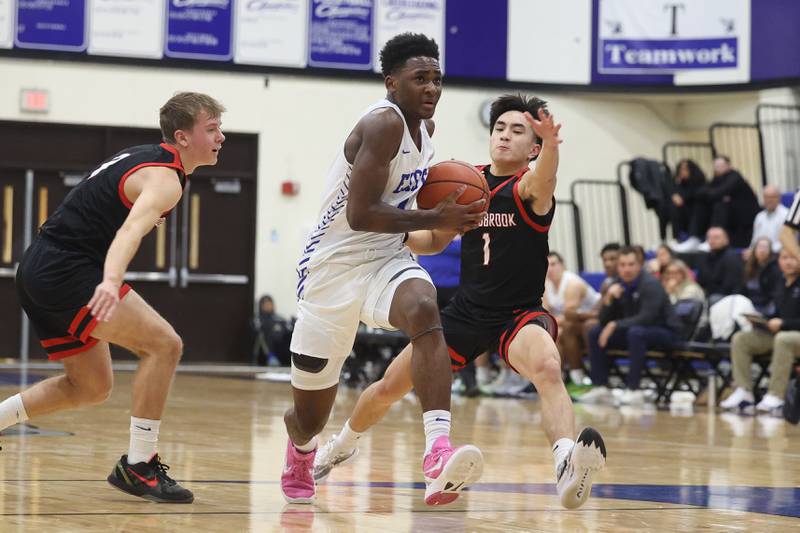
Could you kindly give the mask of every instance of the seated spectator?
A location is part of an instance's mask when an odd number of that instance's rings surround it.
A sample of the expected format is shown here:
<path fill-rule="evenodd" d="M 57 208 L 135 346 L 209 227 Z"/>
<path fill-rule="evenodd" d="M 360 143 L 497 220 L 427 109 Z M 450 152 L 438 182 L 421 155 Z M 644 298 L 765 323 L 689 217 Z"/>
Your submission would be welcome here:
<path fill-rule="evenodd" d="M 786 390 L 794 360 L 800 353 L 800 281 L 800 262 L 786 250 L 782 250 L 779 257 L 779 265 L 784 279 L 776 300 L 776 313 L 763 324 L 755 324 L 752 331 L 740 331 L 733 335 L 731 350 L 735 390 L 720 406 L 724 409 L 739 409 L 751 411 L 754 401 L 751 364 L 754 356 L 771 353 L 770 374 L 768 392 L 754 408 L 759 412 L 774 412 L 782 407 Z"/>
<path fill-rule="evenodd" d="M 556 252 L 551 252 L 548 256 L 548 268 L 545 286 L 544 305 L 557 320 L 559 329 L 558 342 L 560 352 L 566 360 L 571 381 L 577 385 L 584 385 L 588 378 L 582 366 L 582 356 L 584 352 L 583 337 L 583 329 L 585 320 L 596 317 L 595 307 L 600 298 L 600 294 L 577 274 L 566 270 L 562 256 Z"/>
<path fill-rule="evenodd" d="M 660 278 L 663 286 L 669 297 L 671 303 L 674 305 L 677 301 L 686 299 L 705 300 L 705 294 L 702 288 L 693 280 L 691 272 L 687 265 L 682 261 L 678 259 L 673 259 L 662 269 Z"/>
<path fill-rule="evenodd" d="M 260 365 L 269 362 L 270 355 L 276 357 L 281 366 L 290 366 L 291 353 L 289 348 L 291 333 L 285 319 L 276 313 L 273 298 L 269 295 L 263 295 L 259 300 L 258 311 L 254 321 L 254 325 L 256 336 L 253 357 Z"/>
<path fill-rule="evenodd" d="M 728 156 L 718 156 L 714 161 L 714 178 L 698 194 L 694 208 L 700 217 L 707 217 L 709 227 L 721 227 L 725 229 L 733 246 L 742 248 L 748 246 L 751 239 L 754 220 L 760 209 L 755 193 L 739 172 L 732 168 Z M 706 251 L 710 243 L 706 243 L 706 250 L 701 247 L 698 237 L 691 237 L 674 248 L 676 252 L 683 253 L 697 250 Z"/>
<path fill-rule="evenodd" d="M 710 227 L 707 233 L 707 241 L 711 250 L 699 261 L 697 272 L 697 281 L 705 291 L 710 303 L 714 303 L 724 296 L 740 293 L 742 287 L 743 273 L 743 264 L 740 254 L 730 247 L 727 234 L 722 227 Z"/>
<path fill-rule="evenodd" d="M 764 188 L 762 195 L 763 199 L 764 209 L 757 214 L 754 221 L 753 232 L 752 238 L 748 250 L 752 249 L 758 239 L 763 237 L 769 239 L 772 244 L 772 251 L 776 253 L 780 251 L 781 245 L 779 238 L 781 229 L 787 216 L 788 210 L 781 202 L 781 194 L 777 187 L 769 185 Z M 745 261 L 747 257 L 745 254 Z"/>
<path fill-rule="evenodd" d="M 601 258 L 606 276 L 600 287 L 600 291 L 601 295 L 604 295 L 607 289 L 614 281 L 617 275 L 617 264 L 621 247 L 619 243 L 615 242 L 611 242 L 604 245 L 601 251 Z"/>
<path fill-rule="evenodd" d="M 660 277 L 661 273 L 668 264 L 676 258 L 671 248 L 667 244 L 661 243 L 656 250 L 655 257 L 647 262 L 647 272 L 656 277 Z"/>
<path fill-rule="evenodd" d="M 445 308 L 458 288 L 460 281 L 461 237 L 456 236 L 441 253 L 433 255 L 422 255 L 418 256 L 418 263 L 429 273 L 437 292 L 437 303 L 440 310 Z"/>
<path fill-rule="evenodd" d="M 744 267 L 744 285 L 742 294 L 750 299 L 757 311 L 763 314 L 771 314 L 773 310 L 775 294 L 782 282 L 782 276 L 775 257 L 772 251 L 772 244 L 769 238 L 763 237 L 755 242 Z"/>
<path fill-rule="evenodd" d="M 624 247 L 620 252 L 617 281 L 610 287 L 603 298 L 603 306 L 600 312 L 600 323 L 589 333 L 589 347 L 592 381 L 595 386 L 592 390 L 581 396 L 580 400 L 590 403 L 609 402 L 612 396 L 608 387 L 609 364 L 607 350 L 613 348 L 629 351 L 630 365 L 626 381 L 627 389 L 620 400 L 621 404 L 640 404 L 644 402 L 644 394 L 639 388 L 647 350 L 654 349 L 669 349 L 677 339 L 677 333 L 681 327 L 666 292 L 658 280 L 643 270 L 643 264 L 634 247 Z"/>
<path fill-rule="evenodd" d="M 695 208 L 698 194 L 706 184 L 706 177 L 697 164 L 692 159 L 684 159 L 677 164 L 674 179 L 675 188 L 672 197 L 671 222 L 675 241 L 684 237 L 694 237 L 698 245 L 703 240 L 707 227 L 707 219 Z"/>

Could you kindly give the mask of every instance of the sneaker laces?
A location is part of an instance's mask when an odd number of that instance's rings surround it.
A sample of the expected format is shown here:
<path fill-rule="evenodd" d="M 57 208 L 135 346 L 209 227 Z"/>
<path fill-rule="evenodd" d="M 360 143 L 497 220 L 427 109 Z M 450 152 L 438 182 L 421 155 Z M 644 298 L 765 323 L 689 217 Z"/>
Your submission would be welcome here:
<path fill-rule="evenodd" d="M 165 482 L 169 485 L 175 485 L 178 483 L 176 481 L 169 477 L 167 473 L 170 468 L 170 466 L 161 462 L 160 456 L 156 455 L 154 458 L 154 463 L 152 467 L 155 473 L 159 480 Z"/>
<path fill-rule="evenodd" d="M 295 460 L 291 462 L 288 473 L 290 477 L 296 480 L 304 482 L 309 482 L 313 483 L 313 475 L 311 470 L 308 466 L 308 462 L 312 462 L 312 469 L 313 467 L 313 458 L 311 453 L 305 454 L 301 452 L 297 452 L 295 456 Z"/>

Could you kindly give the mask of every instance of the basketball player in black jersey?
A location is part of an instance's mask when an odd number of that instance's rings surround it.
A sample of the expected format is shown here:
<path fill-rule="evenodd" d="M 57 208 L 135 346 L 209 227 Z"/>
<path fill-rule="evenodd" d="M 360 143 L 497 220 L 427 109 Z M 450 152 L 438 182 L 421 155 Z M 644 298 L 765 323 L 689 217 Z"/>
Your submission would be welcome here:
<path fill-rule="evenodd" d="M 510 95 L 497 99 L 491 106 L 490 165 L 477 167 L 485 174 L 491 190 L 489 210 L 479 227 L 464 234 L 461 251 L 461 285 L 449 306 L 441 311 L 442 323 L 454 370 L 458 370 L 487 350 L 497 351 L 510 367 L 531 381 L 540 395 L 544 430 L 553 448 L 558 491 L 562 505 L 570 509 L 582 505 L 589 496 L 593 474 L 605 465 L 605 446 L 599 432 L 585 427 L 574 442 L 575 428 L 571 402 L 562 379 L 560 357 L 555 342 L 557 331 L 556 321 L 541 305 L 548 262 L 548 231 L 553 218 L 560 125 L 555 123 L 542 100 Z M 356 457 L 358 437 L 385 415 L 391 405 L 411 390 L 411 346 L 407 346 L 390 365 L 384 377 L 363 392 L 352 415 L 338 435 L 334 435 L 320 451 L 315 462 L 315 478 L 323 480 L 334 467 Z M 455 235 L 437 230 L 411 232 L 406 243 L 417 254 L 439 253 Z M 539 157 L 534 171 L 528 168 L 529 162 Z"/>
<path fill-rule="evenodd" d="M 20 301 L 51 360 L 62 360 L 66 374 L 49 378 L 0 403 L 0 431 L 28 419 L 66 409 L 100 403 L 109 397 L 113 382 L 109 343 L 121 346 L 140 356 L 139 368 L 133 382 L 129 452 L 121 458 L 107 479 L 112 485 L 132 495 L 163 503 L 191 503 L 194 495 L 170 478 L 156 451 L 160 421 L 175 370 L 182 353 L 182 341 L 171 326 L 122 280 L 124 275 L 144 236 L 162 221 L 180 200 L 188 176 L 199 166 L 215 164 L 225 138 L 220 129 L 223 106 L 208 95 L 179 92 L 160 109 L 160 123 L 164 143 L 126 148 L 100 165 L 70 193 L 43 225 L 19 265 L 16 281 Z"/>

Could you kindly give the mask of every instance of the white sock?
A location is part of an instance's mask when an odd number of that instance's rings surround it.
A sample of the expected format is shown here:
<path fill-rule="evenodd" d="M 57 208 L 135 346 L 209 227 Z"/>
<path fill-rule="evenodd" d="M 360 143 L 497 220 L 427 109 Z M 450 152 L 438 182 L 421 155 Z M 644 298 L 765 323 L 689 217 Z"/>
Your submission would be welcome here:
<path fill-rule="evenodd" d="M 587 375 L 583 369 L 574 369 L 569 371 L 570 380 L 577 385 L 582 385 L 584 379 Z"/>
<path fill-rule="evenodd" d="M 302 453 L 309 453 L 315 450 L 317 446 L 317 437 L 315 436 L 307 443 L 303 445 L 298 445 L 293 443 L 295 448 Z"/>
<path fill-rule="evenodd" d="M 1 431 L 13 425 L 27 421 L 29 418 L 22 401 L 21 395 L 19 393 L 8 398 L 2 402 L 0 402 L 0 431 Z"/>
<path fill-rule="evenodd" d="M 426 443 L 425 456 L 431 451 L 434 441 L 441 436 L 445 436 L 449 437 L 451 422 L 451 412 L 443 410 L 432 410 L 423 413 L 424 428 L 426 439 Z"/>
<path fill-rule="evenodd" d="M 359 433 L 352 430 L 349 423 L 349 419 L 347 420 L 337 438 L 337 442 L 339 447 L 345 450 L 353 450 L 357 446 L 357 442 L 363 435 L 363 433 Z"/>
<path fill-rule="evenodd" d="M 556 471 L 559 466 L 566 458 L 576 443 L 572 439 L 566 438 L 562 438 L 557 440 L 552 449 Z"/>
<path fill-rule="evenodd" d="M 489 381 L 490 376 L 488 367 L 476 367 L 476 380 L 478 385 L 486 385 Z"/>
<path fill-rule="evenodd" d="M 131 417 L 129 450 L 127 460 L 129 464 L 133 465 L 142 462 L 147 462 L 156 454 L 159 430 L 161 421 L 134 417 Z"/>

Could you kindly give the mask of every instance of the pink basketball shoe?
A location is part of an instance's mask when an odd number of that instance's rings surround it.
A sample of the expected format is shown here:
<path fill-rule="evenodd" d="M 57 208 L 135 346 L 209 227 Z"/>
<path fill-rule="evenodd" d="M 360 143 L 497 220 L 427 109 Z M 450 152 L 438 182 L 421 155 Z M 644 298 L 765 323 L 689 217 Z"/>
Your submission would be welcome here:
<path fill-rule="evenodd" d="M 483 468 L 483 456 L 479 449 L 472 445 L 466 445 L 455 448 L 452 447 L 448 437 L 442 436 L 435 440 L 430 453 L 426 455 L 423 461 L 423 470 L 426 482 L 425 501 L 426 505 L 442 505 L 451 503 L 457 499 L 461 490 L 474 483 L 481 477 Z"/>
<path fill-rule="evenodd" d="M 285 464 L 281 478 L 281 489 L 287 502 L 292 503 L 313 503 L 315 496 L 315 483 L 312 475 L 313 473 L 314 460 L 316 453 L 316 449 L 308 453 L 303 453 L 297 450 L 289 438 L 286 453 Z"/>

